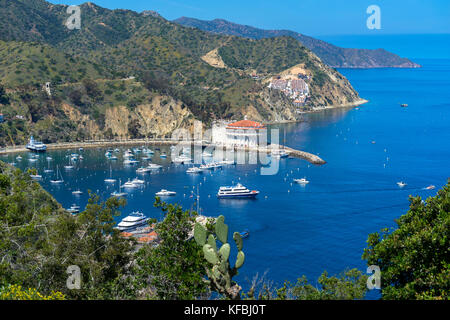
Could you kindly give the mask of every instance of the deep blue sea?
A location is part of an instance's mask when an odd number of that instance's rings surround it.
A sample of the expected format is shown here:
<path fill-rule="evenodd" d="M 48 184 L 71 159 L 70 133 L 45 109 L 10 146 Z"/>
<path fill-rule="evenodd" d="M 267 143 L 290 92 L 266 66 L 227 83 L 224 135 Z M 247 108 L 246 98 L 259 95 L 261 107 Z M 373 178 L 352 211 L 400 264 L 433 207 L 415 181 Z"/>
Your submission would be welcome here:
<path fill-rule="evenodd" d="M 152 162 L 163 164 L 163 170 L 146 176 L 145 188 L 130 195 L 123 215 L 139 210 L 151 217 L 161 219 L 161 212 L 153 207 L 154 193 L 163 188 L 179 192 L 168 202 L 177 202 L 187 209 L 194 207 L 194 201 L 189 194 L 199 186 L 201 213 L 210 216 L 225 215 L 230 232 L 248 229 L 251 235 L 244 242 L 246 261 L 236 280 L 247 290 L 252 279 L 257 273 L 280 287 L 284 280 L 294 281 L 304 274 L 314 283 L 325 269 L 330 274 L 336 274 L 348 268 L 358 268 L 364 272 L 367 266 L 361 258 L 368 234 L 386 227 L 395 227 L 394 220 L 408 210 L 408 195 L 431 196 L 446 183 L 450 173 L 450 59 L 415 59 L 424 67 L 419 69 L 400 69 L 340 70 L 351 82 L 355 88 L 369 103 L 355 109 L 338 109 L 307 115 L 302 123 L 274 126 L 286 131 L 286 142 L 288 146 L 320 155 L 328 163 L 317 167 L 299 159 L 282 159 L 278 175 L 260 176 L 259 165 L 239 165 L 201 175 L 185 174 L 186 166 L 174 166 L 169 159 L 159 158 L 160 151 L 155 151 Z M 47 164 L 43 154 L 36 164 L 31 164 L 26 153 L 16 166 L 23 169 L 36 165 L 44 176 L 42 184 L 66 209 L 73 203 L 86 205 L 88 188 L 105 197 L 117 188 L 106 186 L 103 180 L 108 176 L 111 165 L 114 178 L 121 178 L 123 182 L 136 176 L 135 167 L 123 167 L 121 156 L 126 147 L 122 147 L 117 162 L 105 160 L 105 149 L 85 149 L 81 154 L 85 157 L 72 172 L 62 171 L 66 184 L 57 188 L 48 182 L 54 175 L 42 173 Z M 238 182 L 262 192 L 256 200 L 218 200 L 215 195 L 220 186 Z M 67 155 L 78 150 L 48 151 L 54 160 L 49 164 L 53 169 L 57 163 L 61 167 L 68 163 Z M 311 182 L 304 187 L 292 183 L 292 179 L 305 177 Z M 77 199 L 70 192 L 79 188 L 86 193 Z M 405 181 L 408 185 L 402 189 L 397 186 L 397 181 Z M 12 162 L 16 155 L 9 155 L 0 159 Z M 437 188 L 431 191 L 422 189 L 432 183 Z M 371 292 L 366 298 L 378 298 L 377 292 Z M 408 108 L 401 108 L 400 103 L 408 103 Z M 168 148 L 161 147 L 161 151 L 169 152 Z"/>

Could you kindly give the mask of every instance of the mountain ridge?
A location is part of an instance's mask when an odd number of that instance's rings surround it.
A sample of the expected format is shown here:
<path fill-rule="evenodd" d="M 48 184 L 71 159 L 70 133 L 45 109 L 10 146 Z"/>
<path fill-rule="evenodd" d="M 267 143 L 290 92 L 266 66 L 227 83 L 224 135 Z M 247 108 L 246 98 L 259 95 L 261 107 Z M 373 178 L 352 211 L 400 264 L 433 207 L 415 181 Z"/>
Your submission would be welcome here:
<path fill-rule="evenodd" d="M 403 68 L 416 68 L 421 66 L 406 58 L 402 58 L 395 54 L 382 49 L 367 49 L 345 48 L 339 47 L 324 41 L 289 30 L 266 30 L 247 25 L 243 25 L 231 22 L 224 19 L 202 20 L 194 18 L 185 17 L 181 17 L 172 21 L 184 26 L 197 28 L 204 31 L 219 34 L 231 35 L 253 39 L 258 39 L 283 36 L 289 36 L 299 41 L 318 56 L 323 62 L 331 67 L 338 68 L 384 68 L 388 67 Z"/>

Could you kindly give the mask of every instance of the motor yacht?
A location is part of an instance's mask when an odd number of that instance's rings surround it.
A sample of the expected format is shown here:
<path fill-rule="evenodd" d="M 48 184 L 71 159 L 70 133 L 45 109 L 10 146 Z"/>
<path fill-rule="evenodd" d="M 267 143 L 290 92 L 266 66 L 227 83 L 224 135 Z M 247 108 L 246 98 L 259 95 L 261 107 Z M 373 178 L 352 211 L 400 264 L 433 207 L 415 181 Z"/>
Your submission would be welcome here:
<path fill-rule="evenodd" d="M 139 212 L 133 212 L 128 216 L 121 220 L 121 222 L 117 225 L 117 229 L 121 231 L 127 231 L 135 229 L 141 227 L 146 226 L 148 223 L 149 218 L 146 217 L 143 213 Z"/>
<path fill-rule="evenodd" d="M 224 187 L 220 187 L 219 191 L 217 195 L 218 198 L 255 198 L 259 193 L 259 191 L 254 190 L 250 190 L 239 183 L 235 186 Z"/>

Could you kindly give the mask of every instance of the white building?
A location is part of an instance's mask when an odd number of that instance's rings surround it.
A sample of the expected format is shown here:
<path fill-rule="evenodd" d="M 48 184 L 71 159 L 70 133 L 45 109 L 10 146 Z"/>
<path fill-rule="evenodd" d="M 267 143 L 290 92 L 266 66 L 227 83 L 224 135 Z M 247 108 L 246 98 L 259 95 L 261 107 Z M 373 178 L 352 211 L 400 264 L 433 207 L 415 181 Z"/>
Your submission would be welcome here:
<path fill-rule="evenodd" d="M 243 120 L 231 123 L 222 121 L 214 125 L 212 131 L 212 142 L 215 144 L 243 147 L 256 147 L 261 144 L 266 144 L 267 140 L 267 128 L 261 123 L 249 120 Z"/>

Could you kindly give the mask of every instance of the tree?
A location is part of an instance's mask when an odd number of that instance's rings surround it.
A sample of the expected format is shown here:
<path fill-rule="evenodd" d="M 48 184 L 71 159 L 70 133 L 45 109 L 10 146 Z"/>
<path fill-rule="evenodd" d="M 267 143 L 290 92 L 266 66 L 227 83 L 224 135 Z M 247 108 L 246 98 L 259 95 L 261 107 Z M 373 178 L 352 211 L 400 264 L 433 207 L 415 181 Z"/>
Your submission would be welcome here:
<path fill-rule="evenodd" d="M 351 269 L 343 272 L 337 276 L 328 276 L 328 272 L 324 271 L 318 280 L 318 286 L 314 286 L 308 282 L 307 278 L 303 275 L 293 286 L 289 281 L 285 281 L 283 287 L 273 291 L 271 284 L 266 282 L 262 284 L 262 288 L 258 287 L 259 283 L 255 279 L 249 292 L 245 295 L 247 299 L 270 300 L 348 300 L 360 299 L 364 298 L 366 291 L 367 276 L 357 269 Z"/>
<path fill-rule="evenodd" d="M 6 93 L 4 86 L 0 84 L 0 104 L 9 104 L 9 98 L 7 94 Z"/>
<path fill-rule="evenodd" d="M 160 244 L 156 247 L 145 245 L 137 254 L 137 265 L 136 272 L 137 282 L 141 283 L 141 291 L 150 288 L 150 292 L 147 297 L 169 300 L 188 300 L 204 297 L 208 294 L 208 287 L 204 281 L 205 273 L 205 263 L 202 250 L 189 236 L 192 230 L 195 220 L 196 212 L 188 211 L 183 211 L 179 205 L 168 204 L 163 202 L 157 197 L 154 206 L 161 209 L 165 215 L 165 219 L 156 225 L 156 231 L 160 239 Z"/>
<path fill-rule="evenodd" d="M 410 207 L 407 213 L 397 220 L 397 230 L 384 229 L 379 233 L 370 234 L 367 241 L 368 245 L 363 254 L 363 259 L 367 260 L 368 265 L 379 265 L 381 272 L 382 299 L 450 299 L 450 244 L 449 240 L 450 220 L 450 179 L 445 187 L 438 192 L 436 196 L 431 197 L 424 201 L 419 197 L 410 197 Z"/>

